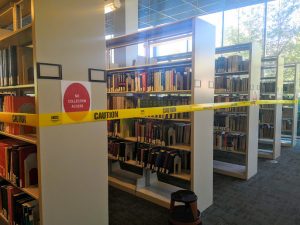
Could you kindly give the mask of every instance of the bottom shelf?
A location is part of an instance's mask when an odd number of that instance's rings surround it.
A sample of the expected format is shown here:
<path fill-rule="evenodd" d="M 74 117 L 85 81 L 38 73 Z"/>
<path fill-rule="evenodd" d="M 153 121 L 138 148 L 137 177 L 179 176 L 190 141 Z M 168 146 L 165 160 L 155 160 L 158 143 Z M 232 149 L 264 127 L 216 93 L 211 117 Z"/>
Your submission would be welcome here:
<path fill-rule="evenodd" d="M 274 158 L 273 150 L 259 149 L 258 150 L 258 156 L 259 158 L 272 159 Z"/>
<path fill-rule="evenodd" d="M 117 164 L 112 165 L 108 179 L 109 185 L 131 194 L 135 195 L 139 197 L 164 207 L 169 208 L 171 193 L 182 189 L 182 188 L 159 181 L 156 173 L 152 173 L 148 170 L 145 170 L 143 176 L 130 172 L 120 169 Z"/>
<path fill-rule="evenodd" d="M 246 179 L 247 178 L 246 173 L 246 166 L 224 162 L 216 160 L 214 160 L 213 165 L 214 172 L 217 173 L 224 175 L 230 176 L 242 179 Z"/>
<path fill-rule="evenodd" d="M 286 136 L 288 136 L 290 137 L 284 137 L 284 134 L 283 136 L 282 134 L 281 143 L 281 145 L 285 147 L 292 147 L 293 143 L 292 142 L 292 137 L 291 136 L 287 135 L 285 135 Z"/>
<path fill-rule="evenodd" d="M 170 201 L 171 193 L 182 189 L 162 182 L 156 181 L 149 186 L 141 188 L 136 191 L 136 195 L 139 197 L 154 203 L 163 207 L 168 208 L 170 207 Z"/>
<path fill-rule="evenodd" d="M 136 194 L 135 193 L 137 186 L 137 181 L 142 178 L 142 176 L 120 169 L 114 169 L 114 171 L 110 173 L 109 177 L 108 178 L 109 185 L 129 193 L 134 194 Z"/>

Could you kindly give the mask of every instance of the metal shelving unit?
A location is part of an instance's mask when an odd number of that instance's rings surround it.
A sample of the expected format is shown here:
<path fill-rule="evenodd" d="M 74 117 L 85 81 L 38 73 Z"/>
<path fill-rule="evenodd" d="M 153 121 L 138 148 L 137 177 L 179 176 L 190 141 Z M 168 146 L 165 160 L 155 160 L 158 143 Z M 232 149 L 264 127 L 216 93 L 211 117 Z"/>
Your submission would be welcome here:
<path fill-rule="evenodd" d="M 182 97 L 189 98 L 190 104 L 197 104 L 213 102 L 213 83 L 215 43 L 215 30 L 211 25 L 197 18 L 193 18 L 172 24 L 164 25 L 148 30 L 111 39 L 107 41 L 107 59 L 109 63 L 107 73 L 108 78 L 113 75 L 118 77 L 118 73 L 134 71 L 145 71 L 178 68 L 190 68 L 191 76 L 191 89 L 187 90 L 149 91 L 138 92 L 132 91 L 112 91 L 108 92 L 108 98 L 119 95 L 134 98 L 143 98 L 146 96 L 171 96 L 178 99 Z M 152 173 L 148 168 L 142 168 L 131 160 L 130 164 L 137 167 L 142 170 L 142 175 L 126 171 L 118 166 L 119 162 L 111 158 L 109 160 L 109 183 L 114 186 L 165 207 L 169 207 L 170 196 L 171 192 L 182 188 L 173 183 L 170 183 L 160 176 L 168 177 L 168 180 L 174 178 L 182 182 L 187 182 L 190 189 L 196 193 L 201 204 L 199 209 L 204 210 L 212 204 L 213 159 L 212 150 L 212 135 L 213 111 L 207 111 L 203 112 L 191 113 L 191 117 L 183 119 L 157 119 L 161 123 L 191 123 L 191 145 L 175 145 L 165 146 L 159 145 L 164 149 L 188 153 L 190 156 L 190 170 L 179 173 L 168 174 Z M 189 59 L 185 57 L 176 59 L 165 57 L 164 62 L 159 62 L 159 59 L 154 59 L 150 53 L 157 44 L 181 38 L 188 37 L 192 38 L 192 50 Z M 137 66 L 130 66 L 125 58 L 122 54 L 124 49 L 141 43 L 145 48 L 145 56 L 144 60 L 145 64 Z M 136 143 L 140 143 L 137 137 L 129 137 L 119 133 L 119 138 Z M 145 118 L 143 120 L 154 120 L 157 118 Z M 115 62 L 111 63 L 113 58 Z"/>
<path fill-rule="evenodd" d="M 260 158 L 275 159 L 280 156 L 281 148 L 280 138 L 281 132 L 282 104 L 274 104 L 272 105 L 264 105 L 260 106 L 259 125 L 258 155 Z M 283 92 L 282 93 L 283 77 L 283 64 L 284 58 L 280 57 L 268 57 L 262 58 L 260 93 L 260 100 L 282 100 Z"/>
<path fill-rule="evenodd" d="M 282 107 L 282 122 L 281 141 L 281 145 L 287 147 L 294 147 L 296 144 L 297 133 L 298 111 L 298 104 L 294 104 L 284 105 Z M 300 66 L 300 64 L 284 64 L 284 70 L 283 93 L 283 100 L 298 100 L 299 88 Z"/>
<path fill-rule="evenodd" d="M 257 154 L 258 132 L 258 106 L 250 106 L 241 111 L 241 108 L 233 108 L 225 110 L 215 110 L 215 132 L 214 153 L 214 172 L 225 175 L 247 180 L 257 173 Z M 261 51 L 259 45 L 255 43 L 248 43 L 237 45 L 224 47 L 216 49 L 216 58 L 223 57 L 223 60 L 231 56 L 243 56 L 248 62 L 246 66 L 248 69 L 241 68 L 237 68 L 233 71 L 227 72 L 220 72 L 216 63 L 215 79 L 217 83 L 218 76 L 226 78 L 222 88 L 216 86 L 215 93 L 215 102 L 240 101 L 246 101 L 257 100 L 259 97 L 259 82 L 261 62 Z M 242 79 L 248 79 L 245 91 L 236 90 L 234 95 L 226 93 L 223 89 L 227 86 L 228 82 L 235 79 L 239 81 Z M 246 140 L 245 145 L 245 149 L 238 149 L 232 150 L 234 145 L 238 146 L 237 142 L 230 140 L 230 144 L 228 144 L 229 140 L 228 136 L 236 135 L 236 132 L 242 132 Z M 241 131 L 240 128 L 232 129 L 228 126 L 229 117 L 242 117 L 246 118 L 246 126 Z M 222 133 L 218 133 L 220 124 L 216 124 L 217 119 L 220 115 L 226 117 L 224 124 L 222 125 L 223 129 Z M 232 88 L 231 83 L 228 88 Z"/>

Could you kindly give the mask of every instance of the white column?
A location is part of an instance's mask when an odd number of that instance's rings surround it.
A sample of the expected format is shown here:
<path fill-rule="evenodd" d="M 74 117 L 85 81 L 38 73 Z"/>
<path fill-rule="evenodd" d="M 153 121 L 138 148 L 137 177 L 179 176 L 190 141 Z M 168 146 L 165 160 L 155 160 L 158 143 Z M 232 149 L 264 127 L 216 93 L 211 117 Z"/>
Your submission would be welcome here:
<path fill-rule="evenodd" d="M 38 129 L 39 145 L 39 177 L 41 191 L 40 204 L 42 225 L 108 225 L 108 178 L 106 122 L 88 123 L 48 127 L 42 127 Z M 105 69 L 105 37 L 103 0 L 90 0 L 86 1 L 78 0 L 54 0 L 48 1 L 34 0 L 33 32 L 34 62 L 61 64 L 63 79 L 74 81 L 88 81 L 88 68 Z M 60 80 L 37 79 L 37 113 L 41 114 L 62 111 L 61 94 L 61 84 Z M 91 83 L 91 109 L 106 109 L 106 83 Z"/>

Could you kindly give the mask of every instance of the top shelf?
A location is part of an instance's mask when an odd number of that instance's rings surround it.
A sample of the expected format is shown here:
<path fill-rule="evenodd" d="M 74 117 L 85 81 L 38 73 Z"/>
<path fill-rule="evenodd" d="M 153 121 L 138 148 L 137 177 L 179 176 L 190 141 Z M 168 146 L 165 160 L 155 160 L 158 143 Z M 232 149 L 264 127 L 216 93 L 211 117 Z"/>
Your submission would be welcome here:
<path fill-rule="evenodd" d="M 247 51 L 251 50 L 252 46 L 252 43 L 244 43 L 246 44 L 241 44 L 229 46 L 224 47 L 216 48 L 216 54 L 221 54 L 230 53 L 234 52 Z"/>
<path fill-rule="evenodd" d="M 177 22 L 165 25 L 158 26 L 154 28 L 130 34 L 117 37 L 106 41 L 106 47 L 109 49 L 118 48 L 127 46 L 135 44 L 144 43 L 152 40 L 171 37 L 176 36 L 187 34 L 192 32 L 193 28 L 193 22 L 196 18 L 189 18 L 191 19 L 184 20 Z"/>
<path fill-rule="evenodd" d="M 156 64 L 152 64 L 136 66 L 123 67 L 111 69 L 107 69 L 107 72 L 116 72 L 121 71 L 119 72 L 130 71 L 138 70 L 143 70 L 151 68 L 156 68 L 156 69 L 169 67 L 176 66 L 184 66 L 191 65 L 192 61 L 190 60 L 180 60 L 182 61 L 170 62 Z"/>

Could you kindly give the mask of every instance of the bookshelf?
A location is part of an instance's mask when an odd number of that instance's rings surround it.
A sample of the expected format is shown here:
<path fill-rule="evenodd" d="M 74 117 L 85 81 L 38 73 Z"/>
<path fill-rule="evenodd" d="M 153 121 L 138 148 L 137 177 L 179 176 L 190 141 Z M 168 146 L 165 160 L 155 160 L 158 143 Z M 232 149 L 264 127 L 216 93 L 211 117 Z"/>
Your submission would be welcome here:
<path fill-rule="evenodd" d="M 107 88 L 108 108 L 113 109 L 153 107 L 207 103 L 213 101 L 213 87 L 214 37 L 215 32 L 213 27 L 200 19 L 194 18 L 163 26 L 111 39 L 106 42 L 108 66 L 107 73 Z M 207 111 L 203 112 L 159 115 L 155 117 L 139 118 L 112 121 L 108 122 L 109 160 L 109 184 L 135 195 L 165 207 L 169 207 L 170 194 L 174 191 L 184 188 L 193 190 L 199 198 L 201 211 L 212 205 L 212 179 L 213 171 L 212 134 L 213 112 Z M 189 58 L 183 57 L 170 58 L 166 56 L 164 62 L 153 54 L 161 46 L 173 40 L 182 38 L 192 39 L 192 51 Z M 145 55 L 137 57 L 134 61 L 136 65 L 128 65 L 129 60 L 124 59 L 123 50 L 130 46 L 138 45 L 143 46 Z"/>
<path fill-rule="evenodd" d="M 249 107 L 243 107 L 215 110 L 214 117 L 214 159 L 213 166 L 214 172 L 225 175 L 247 180 L 257 173 L 257 158 L 258 128 L 258 106 L 251 106 Z M 246 43 L 237 45 L 222 47 L 216 49 L 215 72 L 215 88 L 214 99 L 215 103 L 222 102 L 250 101 L 259 99 L 259 86 L 260 69 L 261 63 L 259 59 L 261 58 L 261 53 L 259 45 L 255 43 Z"/>
<path fill-rule="evenodd" d="M 282 106 L 281 104 L 277 104 L 273 105 L 261 105 L 259 115 L 259 130 L 258 153 L 259 158 L 273 159 L 277 159 L 280 155 L 281 151 L 281 140 Z M 284 60 L 283 57 L 280 56 L 276 57 L 268 57 L 262 58 L 261 76 L 260 93 L 260 100 L 282 100 L 283 94 L 283 90 L 282 88 L 283 82 Z"/>
<path fill-rule="evenodd" d="M 281 145 L 287 147 L 293 147 L 296 145 L 297 131 L 298 109 L 298 104 L 294 104 L 284 105 L 283 103 L 282 110 L 282 122 L 281 141 Z M 300 64 L 284 64 L 284 70 L 283 93 L 283 100 L 298 100 L 299 86 L 300 68 Z"/>
<path fill-rule="evenodd" d="M 31 5 L 31 1 L 27 0 L 23 0 L 16 3 L 7 1 L 8 8 L 0 16 L 1 25 L 0 36 L 0 112 L 31 113 L 35 113 L 35 86 L 36 80 L 34 79 L 33 66 L 33 49 L 26 46 L 32 43 L 32 25 L 24 22 L 25 18 L 31 22 Z M 33 204 L 40 201 L 40 187 L 38 177 L 37 140 L 36 129 L 32 127 L 18 125 L 1 122 L 0 128 L 1 144 L 1 172 L 0 176 L 1 184 L 1 194 L 7 195 L 7 199 L 13 199 L 15 194 L 19 192 L 26 194 L 27 201 L 31 206 L 30 210 L 38 210 L 38 206 Z M 7 218 L 1 211 L 1 220 L 8 225 L 13 223 L 12 218 Z M 12 208 L 4 206 L 6 202 L 2 198 L 2 204 L 6 211 L 12 210 Z M 2 181 L 5 182 L 8 188 L 4 188 Z M 39 221 L 35 215 L 32 220 Z M 11 189 L 11 195 L 7 193 Z"/>
<path fill-rule="evenodd" d="M 4 17 L 0 17 L 0 51 L 6 50 L 16 54 L 16 60 L 12 63 L 13 73 L 9 73 L 7 82 L 3 84 L 3 79 L 8 76 L 1 73 L 0 96 L 27 96 L 34 99 L 35 111 L 30 113 L 44 114 L 62 111 L 62 80 L 86 82 L 90 85 L 91 110 L 106 108 L 106 100 L 105 83 L 91 81 L 88 75 L 89 69 L 105 69 L 105 32 L 104 1 L 92 0 L 83 5 L 75 1 L 63 2 L 57 0 L 49 1 L 23 0 L 17 1 L 4 0 L 13 8 Z M 0 142 L 8 138 L 21 143 L 31 144 L 37 148 L 36 167 L 38 184 L 21 188 L 5 176 L 3 181 L 32 197 L 38 205 L 34 207 L 40 211 L 36 214 L 41 225 L 48 225 L 55 224 L 59 225 L 88 224 L 92 225 L 103 224 L 108 224 L 108 204 L 107 153 L 99 150 L 99 146 L 107 146 L 106 129 L 106 122 L 98 123 L 64 125 L 53 127 L 37 127 L 34 132 L 25 132 L 15 133 L 4 129 L 0 131 L 1 138 Z M 54 65 L 62 67 L 61 77 L 49 77 L 57 73 Z M 53 68 L 41 68 L 42 64 L 53 65 Z M 12 223 L 2 216 L 1 222 Z M 82 215 L 89 215 L 88 222 Z M 86 185 L 91 183 L 91 177 L 94 177 L 92 185 Z M 9 75 L 13 75 L 17 79 L 12 79 Z M 64 24 L 60 22 L 63 18 Z M 83 31 L 78 33 L 78 29 Z"/>

